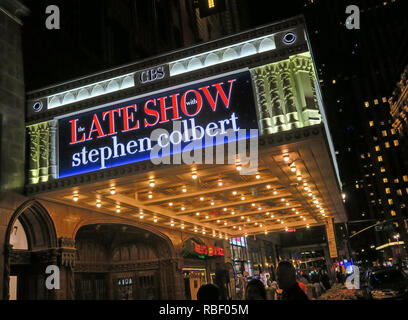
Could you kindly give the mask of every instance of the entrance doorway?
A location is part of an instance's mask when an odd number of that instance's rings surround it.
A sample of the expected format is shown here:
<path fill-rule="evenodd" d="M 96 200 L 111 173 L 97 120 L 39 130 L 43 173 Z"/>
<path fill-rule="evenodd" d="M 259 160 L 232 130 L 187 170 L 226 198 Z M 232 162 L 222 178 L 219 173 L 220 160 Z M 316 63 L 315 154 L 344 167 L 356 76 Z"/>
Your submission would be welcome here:
<path fill-rule="evenodd" d="M 159 262 L 170 258 L 170 251 L 165 240 L 151 232 L 133 226 L 114 224 L 98 224 L 81 227 L 76 236 L 76 246 L 77 250 L 75 271 L 76 285 L 76 298 L 80 300 L 91 299 L 138 300 L 154 300 L 163 298 L 163 292 L 167 291 L 165 277 L 169 277 L 167 270 Z"/>
<path fill-rule="evenodd" d="M 183 275 L 185 287 L 185 296 L 187 300 L 197 300 L 197 295 L 198 291 L 201 286 L 202 285 L 207 284 L 206 269 L 194 268 L 184 268 L 183 271 Z"/>

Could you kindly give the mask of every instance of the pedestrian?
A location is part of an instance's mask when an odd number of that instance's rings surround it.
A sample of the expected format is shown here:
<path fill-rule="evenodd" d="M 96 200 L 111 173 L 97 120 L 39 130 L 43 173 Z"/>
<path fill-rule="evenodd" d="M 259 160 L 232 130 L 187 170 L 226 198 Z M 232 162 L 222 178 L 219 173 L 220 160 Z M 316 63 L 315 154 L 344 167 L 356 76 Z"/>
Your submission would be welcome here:
<path fill-rule="evenodd" d="M 277 276 L 279 286 L 282 290 L 281 300 L 308 300 L 308 297 L 300 287 L 296 279 L 296 271 L 292 264 L 288 261 L 281 261 L 278 266 L 277 271 Z"/>
<path fill-rule="evenodd" d="M 266 292 L 264 284 L 258 279 L 253 279 L 248 283 L 246 291 L 246 300 L 266 300 Z"/>
<path fill-rule="evenodd" d="M 219 287 L 213 284 L 203 284 L 199 289 L 197 293 L 197 299 L 203 301 L 216 300 L 220 300 L 220 292 Z"/>

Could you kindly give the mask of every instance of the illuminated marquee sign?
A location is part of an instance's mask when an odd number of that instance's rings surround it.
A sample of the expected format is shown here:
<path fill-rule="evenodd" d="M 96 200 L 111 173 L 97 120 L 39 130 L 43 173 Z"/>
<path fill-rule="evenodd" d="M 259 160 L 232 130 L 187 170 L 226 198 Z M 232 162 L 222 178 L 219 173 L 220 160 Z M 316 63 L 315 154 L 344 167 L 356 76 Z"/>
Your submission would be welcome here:
<path fill-rule="evenodd" d="M 240 129 L 247 129 L 246 139 L 250 137 L 249 129 L 258 129 L 250 72 L 244 71 L 170 89 L 166 91 L 145 96 L 130 99 L 58 119 L 58 154 L 59 174 L 60 178 L 93 171 L 141 161 L 163 156 L 182 152 L 188 148 L 200 148 L 214 144 L 209 144 L 204 137 L 225 137 L 228 132 L 234 132 L 234 142 L 239 138 L 235 134 Z M 165 129 L 157 138 L 151 140 L 151 135 L 154 129 Z M 152 150 L 158 147 L 162 152 L 152 156 Z"/>
<path fill-rule="evenodd" d="M 182 253 L 183 256 L 187 256 L 191 255 L 201 257 L 199 258 L 209 257 L 220 256 L 224 256 L 224 249 L 219 247 L 208 246 L 201 244 L 200 244 L 195 241 L 191 239 L 190 239 L 185 242 L 183 246 Z"/>

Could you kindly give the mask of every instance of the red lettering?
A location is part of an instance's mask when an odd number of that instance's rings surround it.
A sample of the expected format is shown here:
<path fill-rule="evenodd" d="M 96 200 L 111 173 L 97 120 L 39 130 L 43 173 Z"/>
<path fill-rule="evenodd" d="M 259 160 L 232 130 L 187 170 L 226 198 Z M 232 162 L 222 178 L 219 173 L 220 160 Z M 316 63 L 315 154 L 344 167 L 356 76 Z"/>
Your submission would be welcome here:
<path fill-rule="evenodd" d="M 193 117 L 198 114 L 201 110 L 202 106 L 202 99 L 201 95 L 198 91 L 194 90 L 187 90 L 183 95 L 181 101 L 181 108 L 184 114 L 188 116 Z M 196 104 L 197 108 L 195 113 L 193 114 L 189 114 L 187 110 L 186 103 L 187 94 L 191 92 L 193 92 L 196 96 L 197 103 Z M 191 105 L 192 104 L 190 100 L 189 105 Z"/>
<path fill-rule="evenodd" d="M 102 117 L 103 115 L 103 120 L 105 120 L 106 115 L 109 115 L 109 130 L 110 130 L 108 135 L 118 134 L 117 133 L 115 129 L 114 115 L 116 111 L 120 117 L 121 111 L 121 109 L 117 108 L 119 109 L 114 109 L 109 111 L 103 112 Z"/>
<path fill-rule="evenodd" d="M 106 135 L 104 134 L 98 118 L 97 115 L 98 114 L 94 114 L 91 126 L 87 140 L 91 140 L 93 139 L 91 136 L 93 132 L 97 131 L 98 135 L 97 139 L 98 138 L 105 137 Z M 94 127 L 94 126 L 96 126 L 95 130 Z"/>
<path fill-rule="evenodd" d="M 167 118 L 166 110 L 169 109 L 173 109 L 173 118 L 170 120 L 177 120 L 182 118 L 180 117 L 179 116 L 178 105 L 177 96 L 180 94 L 175 94 L 170 96 L 172 99 L 172 106 L 166 107 L 166 103 L 165 100 L 167 99 L 167 95 L 166 97 L 158 98 L 159 102 L 160 100 L 161 116 L 162 120 L 159 122 L 162 123 L 169 121 Z"/>
<path fill-rule="evenodd" d="M 131 113 L 129 116 L 128 109 L 129 109 L 133 108 L 136 113 L 137 111 L 137 107 L 134 103 L 134 105 L 132 105 L 120 108 L 123 110 L 123 128 L 122 132 L 125 132 L 134 130 L 139 129 L 139 120 L 136 121 L 136 125 L 134 127 L 130 128 L 129 127 L 129 121 L 130 119 L 133 123 L 134 121 L 134 113 Z"/>
<path fill-rule="evenodd" d="M 232 89 L 233 84 L 236 80 L 237 79 L 233 79 L 228 81 L 230 83 L 230 87 L 228 95 L 228 99 L 225 93 L 221 86 L 224 82 L 217 83 L 211 86 L 216 88 L 217 90 L 215 101 L 212 97 L 208 89 L 210 87 L 209 86 L 198 88 L 202 90 L 209 104 L 213 111 L 216 111 L 216 107 L 219 94 L 226 108 L 228 109 L 229 107 L 230 100 Z"/>
<path fill-rule="evenodd" d="M 77 126 L 76 124 L 79 119 L 74 119 L 69 121 L 71 124 L 71 140 L 70 144 L 73 144 L 85 141 L 85 133 L 83 133 L 82 138 L 79 140 L 77 140 Z"/>
<path fill-rule="evenodd" d="M 152 102 L 155 107 L 156 105 L 156 99 L 152 99 L 154 100 L 147 100 L 144 106 L 144 112 L 149 115 L 154 116 L 156 119 L 154 123 L 149 123 L 145 118 L 144 121 L 144 126 L 146 127 L 153 126 L 157 124 L 159 120 L 159 115 L 158 111 L 151 109 L 148 108 L 148 104 Z"/>

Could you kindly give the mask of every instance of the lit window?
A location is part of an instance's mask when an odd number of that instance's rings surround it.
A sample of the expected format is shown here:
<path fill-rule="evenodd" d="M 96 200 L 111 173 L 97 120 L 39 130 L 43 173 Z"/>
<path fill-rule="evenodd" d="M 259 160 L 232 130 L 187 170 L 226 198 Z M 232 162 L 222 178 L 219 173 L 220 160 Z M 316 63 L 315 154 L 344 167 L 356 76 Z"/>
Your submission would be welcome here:
<path fill-rule="evenodd" d="M 385 147 L 387 148 L 391 147 L 390 146 L 389 142 L 385 142 Z"/>
<path fill-rule="evenodd" d="M 404 175 L 403 178 L 404 182 L 408 182 L 408 176 L 406 175 Z"/>
<path fill-rule="evenodd" d="M 397 177 L 395 180 L 394 178 L 394 183 L 397 183 L 395 184 L 399 183 L 399 179 Z"/>
<path fill-rule="evenodd" d="M 369 121 L 369 125 L 370 127 L 374 126 L 374 122 L 373 121 Z"/>
<path fill-rule="evenodd" d="M 390 188 L 385 188 L 386 193 L 389 194 L 390 194 Z"/>
<path fill-rule="evenodd" d="M 384 103 L 388 102 L 387 101 L 386 97 L 382 97 L 382 102 Z"/>
<path fill-rule="evenodd" d="M 375 146 L 375 149 L 377 152 L 380 151 L 380 147 L 379 146 Z"/>
<path fill-rule="evenodd" d="M 375 105 L 378 105 L 379 103 L 378 99 L 375 99 L 374 102 Z"/>
<path fill-rule="evenodd" d="M 370 153 L 367 153 L 367 156 L 370 157 L 371 156 Z"/>
<path fill-rule="evenodd" d="M 359 185 L 357 184 L 355 185 L 356 189 L 359 189 Z"/>
<path fill-rule="evenodd" d="M 361 158 L 364 159 L 365 159 L 365 158 L 364 154 L 361 154 Z"/>
<path fill-rule="evenodd" d="M 408 195 L 408 188 L 406 188 L 406 192 Z"/>
<path fill-rule="evenodd" d="M 391 214 L 392 216 L 396 216 L 396 212 L 393 210 L 391 210 Z"/>
<path fill-rule="evenodd" d="M 381 172 L 385 172 L 385 168 L 381 167 L 380 170 Z"/>
<path fill-rule="evenodd" d="M 398 146 L 399 145 L 399 141 L 398 140 L 394 140 L 394 142 L 393 140 L 394 146 Z"/>
<path fill-rule="evenodd" d="M 385 130 L 383 130 L 382 133 L 383 136 L 387 136 L 387 131 Z"/>
<path fill-rule="evenodd" d="M 208 6 L 209 8 L 213 8 L 214 6 L 214 0 L 208 0 Z"/>
<path fill-rule="evenodd" d="M 395 130 L 395 129 L 392 128 L 390 131 L 392 132 L 390 133 L 394 135 L 396 133 Z"/>
<path fill-rule="evenodd" d="M 388 199 L 389 206 L 390 205 L 394 204 L 393 203 L 393 200 L 392 199 Z"/>
<path fill-rule="evenodd" d="M 383 182 L 386 183 L 388 183 L 388 179 L 387 178 L 383 178 Z"/>
<path fill-rule="evenodd" d="M 384 161 L 383 160 L 382 156 L 378 156 L 378 161 L 380 162 Z"/>
<path fill-rule="evenodd" d="M 402 192 L 399 188 L 397 191 L 397 194 L 400 196 L 402 196 Z"/>
<path fill-rule="evenodd" d="M 365 107 L 369 108 L 367 107 L 369 107 L 369 102 L 365 102 Z"/>

